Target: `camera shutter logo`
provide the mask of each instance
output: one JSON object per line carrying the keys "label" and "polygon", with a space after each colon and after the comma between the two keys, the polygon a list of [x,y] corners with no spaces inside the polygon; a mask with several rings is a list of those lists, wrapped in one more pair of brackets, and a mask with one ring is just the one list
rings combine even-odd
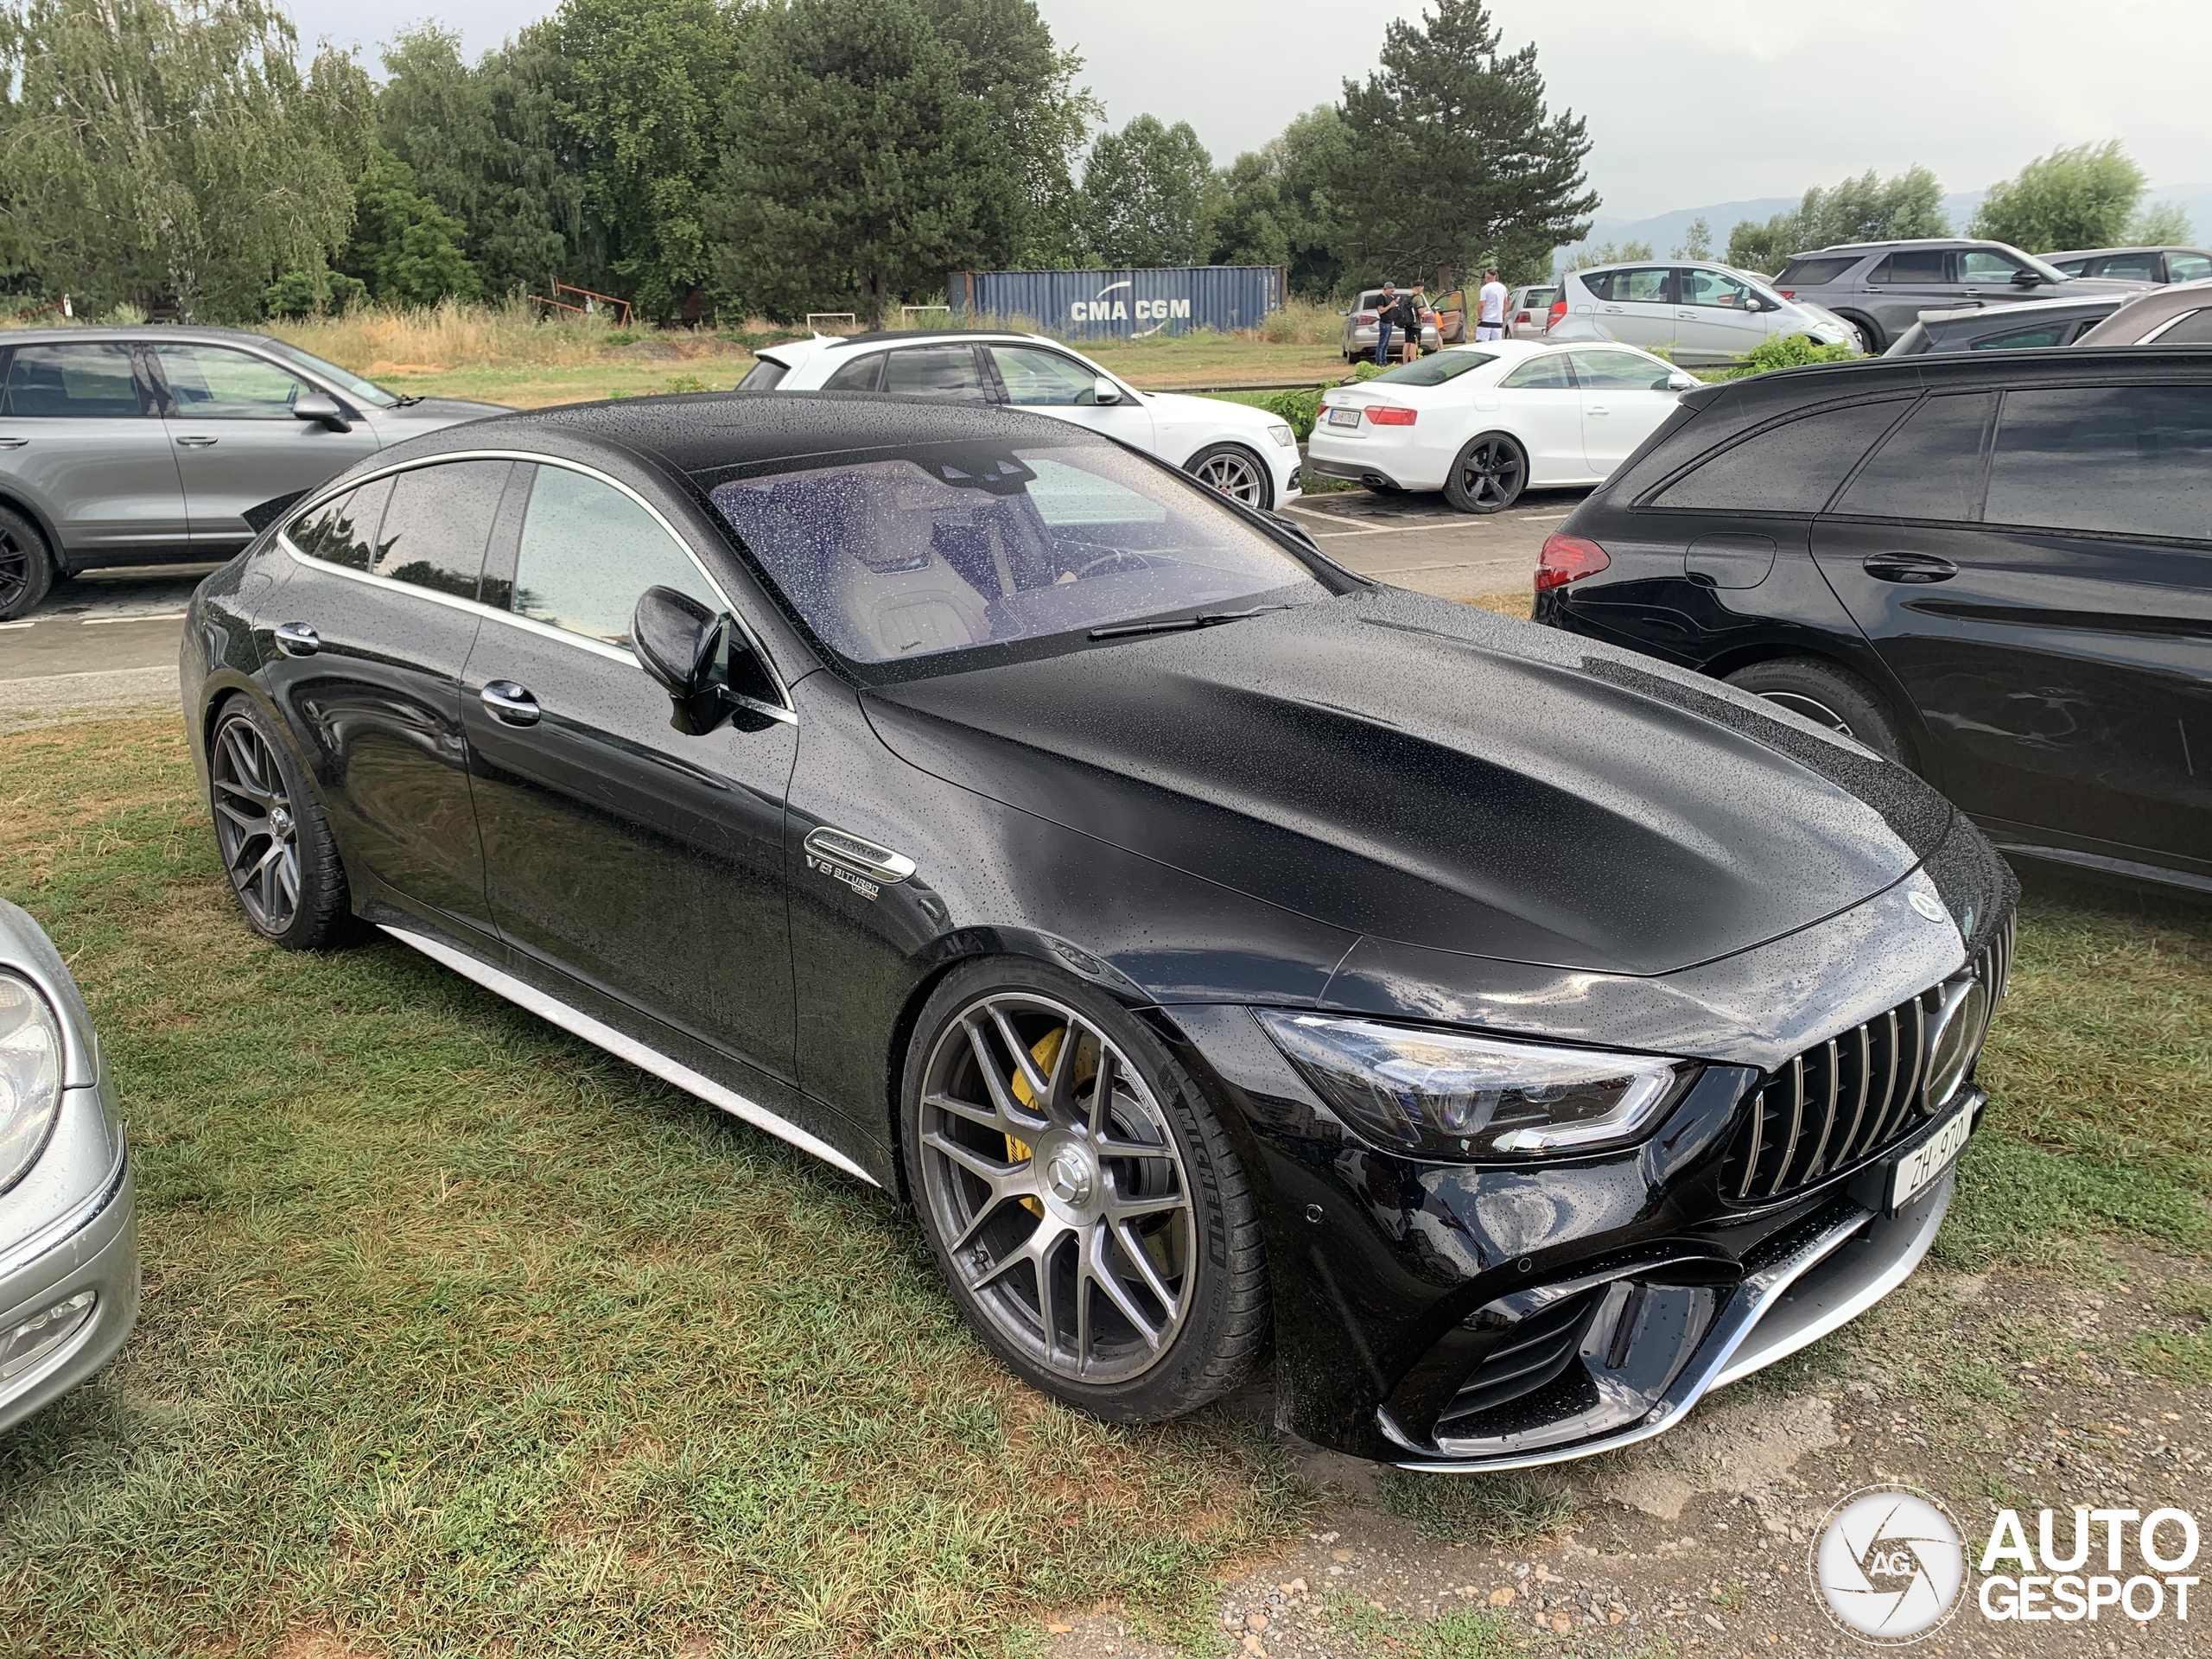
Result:
{"label": "camera shutter logo", "polygon": [[1887,1486],[1862,1489],[1847,1497],[1832,1510],[1815,1539],[1811,1574],[1823,1604],[1836,1624],[1860,1640],[1881,1645],[1901,1645],[1919,1640],[1940,1627],[1956,1609],[1964,1584],[1966,1559],[1961,1534],[1939,1502],[1913,1488]]}

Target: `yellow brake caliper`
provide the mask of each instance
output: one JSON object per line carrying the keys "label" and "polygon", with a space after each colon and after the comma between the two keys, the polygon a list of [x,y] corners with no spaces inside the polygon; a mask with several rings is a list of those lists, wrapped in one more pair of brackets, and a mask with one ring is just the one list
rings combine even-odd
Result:
{"label": "yellow brake caliper", "polygon": [[[1068,1027],[1063,1027],[1048,1033],[1031,1047],[1030,1052],[1041,1072],[1049,1076],[1056,1063]],[[1011,1090],[1017,1101],[1030,1110],[1041,1112],[1043,1109],[1019,1068],[1009,1080]],[[1033,1157],[1033,1147],[1010,1134],[1006,1135],[1009,1161],[1017,1163]],[[1019,1200],[1024,1208],[1041,1217],[1044,1212],[1040,1202],[1033,1197]]]}

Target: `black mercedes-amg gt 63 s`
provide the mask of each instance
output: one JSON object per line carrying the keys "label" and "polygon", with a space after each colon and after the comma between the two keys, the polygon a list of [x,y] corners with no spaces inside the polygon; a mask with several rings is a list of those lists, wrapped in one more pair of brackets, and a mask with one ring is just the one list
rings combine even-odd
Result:
{"label": "black mercedes-amg gt 63 s", "polygon": [[185,705],[221,853],[249,925],[289,948],[334,944],[359,918],[567,1029],[912,1204],[955,1300],[992,1351],[1040,1390],[1106,1419],[1157,1420],[1217,1397],[1273,1347],[1280,1422],[1330,1446],[1430,1469],[1514,1468],[1618,1446],[1669,1427],[1705,1393],[1834,1330],[1897,1286],[1929,1248],[1984,1100],[1973,1071],[2007,964],[2015,887],[1982,836],[1910,772],[1773,704],[1617,648],[1370,583],[1330,564],[1296,529],[1090,432],[1012,411],[822,393],[652,399],[490,419],[391,448],[307,496],[198,591],[185,637]]}

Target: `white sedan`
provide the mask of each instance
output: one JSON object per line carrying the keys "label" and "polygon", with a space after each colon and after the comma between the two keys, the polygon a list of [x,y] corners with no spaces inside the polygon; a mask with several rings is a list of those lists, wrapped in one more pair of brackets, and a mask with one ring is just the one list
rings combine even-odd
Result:
{"label": "white sedan", "polygon": [[1382,491],[1442,491],[1452,506],[1468,512],[1493,513],[1512,504],[1526,488],[1595,485],[1601,482],[1674,412],[1680,393],[1699,386],[1697,378],[1646,352],[1617,345],[1557,346],[1541,340],[1503,340],[1456,346],[1325,394],[1308,447],[1308,463],[1321,475],[1354,480]]}
{"label": "white sedan", "polygon": [[766,347],[737,389],[741,391],[823,390],[912,395],[1014,406],[1084,426],[1149,453],[1251,507],[1277,509],[1299,496],[1300,463],[1294,429],[1279,416],[1253,406],[1208,397],[1138,391],[1066,346],[1039,334],[917,331],[815,338]]}

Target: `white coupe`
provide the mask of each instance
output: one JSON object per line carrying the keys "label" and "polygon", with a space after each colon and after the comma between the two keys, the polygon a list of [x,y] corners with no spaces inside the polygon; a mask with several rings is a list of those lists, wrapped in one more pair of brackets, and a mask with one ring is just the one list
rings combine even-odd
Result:
{"label": "white coupe", "polygon": [[1354,480],[1383,492],[1441,490],[1453,508],[1485,514],[1508,507],[1529,487],[1590,486],[1601,482],[1674,412],[1680,393],[1699,386],[1697,378],[1646,352],[1618,345],[1555,346],[1542,340],[1500,340],[1457,346],[1325,393],[1308,448],[1308,463],[1321,475]]}
{"label": "white coupe", "polygon": [[766,347],[737,389],[741,391],[836,391],[910,395],[1014,406],[1084,425],[1152,454],[1253,508],[1276,510],[1299,496],[1300,463],[1294,429],[1279,416],[1253,406],[1208,397],[1139,391],[1065,345],[1039,335],[918,330],[816,338]]}

